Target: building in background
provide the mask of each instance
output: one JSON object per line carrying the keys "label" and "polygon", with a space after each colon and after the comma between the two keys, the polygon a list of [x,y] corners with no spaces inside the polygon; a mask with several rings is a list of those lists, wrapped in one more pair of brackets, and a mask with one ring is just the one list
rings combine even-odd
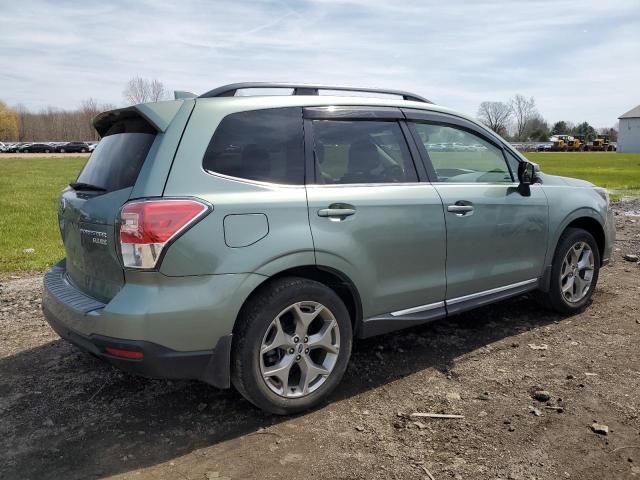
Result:
{"label": "building in background", "polygon": [[619,117],[619,130],[617,144],[617,152],[624,153],[640,153],[640,104],[634,108]]}

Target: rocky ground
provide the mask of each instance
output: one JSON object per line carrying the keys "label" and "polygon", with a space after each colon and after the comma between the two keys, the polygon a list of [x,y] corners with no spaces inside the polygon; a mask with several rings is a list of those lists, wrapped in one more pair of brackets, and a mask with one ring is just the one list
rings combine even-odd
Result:
{"label": "rocky ground", "polygon": [[[581,315],[564,317],[541,310],[528,295],[422,327],[356,343],[348,373],[329,405],[291,419],[262,414],[233,391],[219,391],[200,383],[147,380],[123,374],[61,341],[46,324],[39,309],[41,276],[24,274],[3,278],[0,283],[0,479],[70,479],[101,478],[182,479],[308,478],[357,479],[640,479],[640,265],[623,259],[623,254],[640,254],[640,215],[640,201],[617,205],[618,238],[614,265],[603,270],[592,305]],[[428,418],[415,413],[455,414],[463,418]]]}

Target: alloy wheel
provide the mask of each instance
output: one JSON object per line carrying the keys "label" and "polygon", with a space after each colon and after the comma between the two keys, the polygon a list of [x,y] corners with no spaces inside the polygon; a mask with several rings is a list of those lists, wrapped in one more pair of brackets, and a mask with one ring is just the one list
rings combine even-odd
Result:
{"label": "alloy wheel", "polygon": [[563,298],[570,303],[576,303],[582,300],[588,293],[593,280],[594,268],[594,255],[590,246],[586,243],[581,241],[576,243],[569,249],[564,258],[560,273],[560,283]]}
{"label": "alloy wheel", "polygon": [[280,312],[267,328],[260,346],[260,372],[266,384],[271,391],[284,398],[297,398],[305,396],[317,390],[329,377],[336,364],[340,348],[340,330],[334,315],[326,306],[314,301],[305,301],[292,304]]}

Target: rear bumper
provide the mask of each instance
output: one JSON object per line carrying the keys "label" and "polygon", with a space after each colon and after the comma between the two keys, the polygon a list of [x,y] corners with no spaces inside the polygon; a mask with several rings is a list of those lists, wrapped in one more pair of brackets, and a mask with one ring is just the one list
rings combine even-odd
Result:
{"label": "rear bumper", "polygon": [[[232,336],[228,335],[220,338],[215,348],[211,351],[179,352],[151,342],[120,339],[98,335],[85,336],[69,328],[60,321],[50,308],[50,301],[43,305],[44,314],[49,324],[58,335],[83,350],[127,372],[149,378],[180,379],[194,379],[204,381],[219,388],[229,388],[229,362]],[[145,356],[141,359],[125,359],[111,355],[106,351],[107,347],[117,348],[132,351],[141,351]]]}
{"label": "rear bumper", "polygon": [[[86,351],[128,372],[152,378],[199,379],[220,388],[229,388],[231,339],[235,316],[231,297],[221,299],[219,295],[228,295],[227,288],[217,288],[223,291],[218,295],[211,293],[211,282],[220,280],[184,278],[182,289],[177,286],[179,279],[170,279],[171,284],[165,288],[155,283],[150,285],[128,284],[106,305],[84,294],[67,279],[65,265],[63,261],[45,274],[42,306],[45,317],[50,325],[60,336]],[[127,359],[111,355],[106,351],[107,347],[143,352],[143,359]],[[183,299],[183,289],[198,289],[197,281],[205,283],[200,289],[210,292],[205,296],[198,290],[197,295],[203,302],[198,304],[189,298]],[[232,289],[239,279],[226,277],[225,285],[229,282]]]}

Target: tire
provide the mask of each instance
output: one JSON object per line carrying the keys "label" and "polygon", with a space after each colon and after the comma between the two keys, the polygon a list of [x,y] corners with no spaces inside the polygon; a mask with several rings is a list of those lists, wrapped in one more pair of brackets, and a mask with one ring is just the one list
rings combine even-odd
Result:
{"label": "tire", "polygon": [[45,153],[50,153],[50,150],[49,149],[45,149]]}
{"label": "tire", "polygon": [[65,153],[65,149],[63,148],[61,148],[60,151],[60,153]]}
{"label": "tire", "polygon": [[[259,290],[242,309],[235,329],[231,363],[231,379],[234,386],[245,398],[259,408],[273,414],[288,415],[313,408],[326,399],[339,383],[346,369],[351,354],[352,338],[352,328],[349,314],[344,304],[335,292],[321,283],[307,279],[295,277],[287,277],[270,282]],[[308,330],[303,328],[304,322],[312,318]],[[322,367],[329,374],[322,374],[316,367]],[[308,372],[309,380],[305,382],[304,370]],[[268,348],[282,343],[282,348]],[[316,341],[321,338],[325,340],[322,345]]]}
{"label": "tire", "polygon": [[[568,228],[561,236],[555,251],[552,265],[550,287],[549,292],[541,292],[541,298],[547,306],[559,313],[566,314],[574,314],[580,312],[588,305],[598,280],[600,265],[600,256],[597,244],[593,236],[585,230],[576,228]],[[573,270],[570,263],[566,263],[565,259],[571,260],[577,258],[575,264],[580,265],[590,264],[590,268]],[[568,257],[570,249],[574,249],[574,253],[571,258]],[[584,246],[578,253],[576,246]],[[590,277],[588,285],[584,280]],[[590,251],[591,261],[587,258]]]}
{"label": "tire", "polygon": [[82,153],[86,153],[86,149],[83,148],[79,151]]}

